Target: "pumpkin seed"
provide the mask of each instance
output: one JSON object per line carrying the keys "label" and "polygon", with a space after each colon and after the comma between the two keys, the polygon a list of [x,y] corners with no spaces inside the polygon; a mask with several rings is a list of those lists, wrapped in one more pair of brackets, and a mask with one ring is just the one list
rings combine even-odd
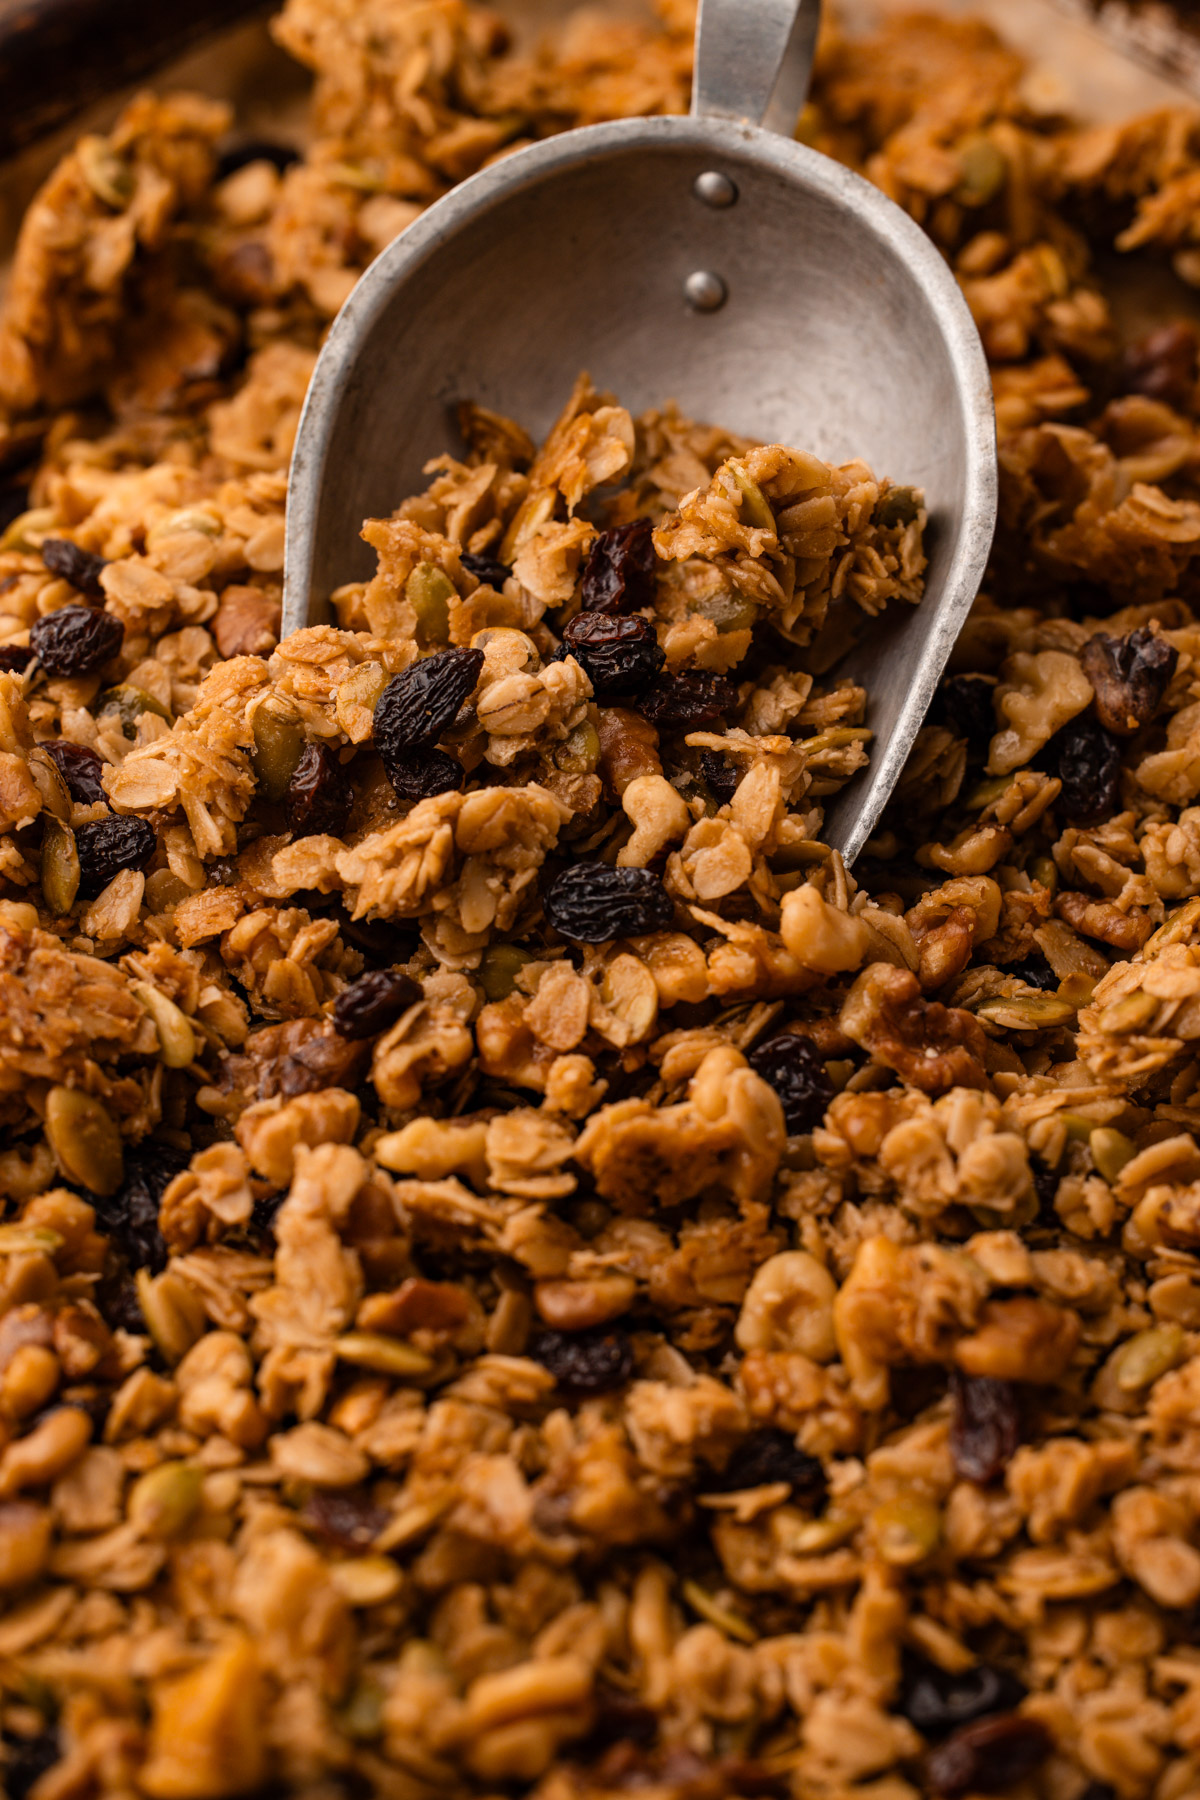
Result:
{"label": "pumpkin seed", "polygon": [[512,992],[521,969],[533,958],[532,953],[521,949],[514,944],[502,943],[490,946],[483,954],[479,971],[479,978],[487,1000],[494,1003],[505,1000]]}
{"label": "pumpkin seed", "polygon": [[0,1225],[0,1255],[44,1254],[52,1257],[62,1246],[64,1241],[60,1234],[47,1227],[35,1227],[18,1224]]}
{"label": "pumpkin seed", "polygon": [[72,815],[72,799],[68,788],[56,763],[43,747],[37,746],[29,752],[27,762],[30,774],[38,791],[44,811],[53,815],[58,820],[69,823]]}
{"label": "pumpkin seed", "polygon": [[693,610],[697,614],[712,621],[720,634],[752,628],[758,618],[758,610],[753,601],[743,596],[721,593],[704,598],[697,602]]}
{"label": "pumpkin seed", "polygon": [[76,151],[81,174],[88,187],[96,197],[116,211],[123,211],[133,196],[135,183],[132,172],[127,164],[102,137],[88,135],[80,139]]}
{"label": "pumpkin seed", "polygon": [[1088,1141],[1093,1162],[1098,1172],[1110,1183],[1115,1182],[1123,1169],[1136,1153],[1136,1147],[1129,1138],[1114,1128],[1098,1127],[1090,1133]]}
{"label": "pumpkin seed", "polygon": [[571,731],[558,749],[555,758],[558,767],[568,774],[587,774],[595,771],[600,755],[600,741],[595,725],[586,720]]}
{"label": "pumpkin seed", "polygon": [[909,525],[917,519],[921,507],[915,490],[910,487],[892,487],[881,495],[875,510],[875,522],[886,528]]}
{"label": "pumpkin seed", "polygon": [[1167,1324],[1148,1329],[1137,1334],[1120,1347],[1112,1362],[1118,1387],[1125,1393],[1137,1392],[1148,1387],[1177,1364],[1185,1352],[1187,1340],[1182,1328],[1176,1324]]}
{"label": "pumpkin seed", "polygon": [[158,1033],[163,1063],[167,1068],[178,1069],[188,1067],[195,1060],[197,1045],[194,1029],[186,1016],[176,1004],[150,983],[145,981],[132,984],[132,990],[154,1021]]}
{"label": "pumpkin seed", "polygon": [[429,1356],[404,1340],[390,1337],[382,1333],[352,1332],[339,1337],[334,1346],[340,1360],[382,1373],[398,1375],[416,1375],[426,1373],[434,1366]]}
{"label": "pumpkin seed", "polygon": [[426,561],[417,564],[405,583],[405,596],[416,612],[418,632],[425,641],[442,645],[449,644],[449,602],[456,598],[456,591],[448,576],[434,563]]}
{"label": "pumpkin seed", "polygon": [[1149,1023],[1158,1010],[1159,1002],[1154,996],[1141,992],[1134,992],[1105,1008],[1099,1018],[1099,1028],[1106,1033],[1132,1032]]}
{"label": "pumpkin seed", "polygon": [[760,486],[751,478],[743,465],[737,459],[730,459],[726,466],[741,496],[740,522],[752,528],[764,530],[774,535],[777,529],[774,514]]}
{"label": "pumpkin seed", "polygon": [[682,1595],[686,1602],[703,1618],[730,1637],[747,1644],[756,1643],[759,1635],[745,1618],[731,1608],[724,1605],[714,1596],[694,1581],[687,1580],[682,1583]]}
{"label": "pumpkin seed", "polygon": [[65,1177],[104,1197],[112,1195],[121,1186],[124,1176],[124,1160],[120,1134],[114,1121],[102,1102],[78,1089],[58,1085],[50,1089],[46,1102],[45,1132],[59,1167]]}
{"label": "pumpkin seed", "polygon": [[138,1302],[149,1333],[164,1358],[171,1364],[177,1363],[203,1334],[207,1322],[203,1302],[195,1289],[169,1269],[155,1278],[145,1267],[136,1272],[135,1280]]}
{"label": "pumpkin seed", "polygon": [[254,714],[253,729],[255,747],[253,761],[259,784],[268,799],[276,803],[283,799],[305,748],[306,738],[303,726],[297,717],[284,714],[266,706],[260,706]]}
{"label": "pumpkin seed", "polygon": [[162,1540],[182,1536],[200,1508],[204,1482],[203,1470],[179,1461],[168,1461],[147,1472],[134,1485],[128,1503],[128,1517],[142,1535]]}
{"label": "pumpkin seed", "polygon": [[979,1015],[1008,1030],[1039,1030],[1067,1023],[1075,1017],[1075,1010],[1069,1003],[1057,995],[1040,991],[1021,994],[1010,998],[998,997],[985,1001],[977,1009]]}
{"label": "pumpkin seed", "polygon": [[146,713],[150,713],[170,723],[170,712],[154,695],[141,688],[130,684],[122,684],[106,690],[99,697],[98,706],[101,714],[116,712],[120,719],[123,734],[127,736],[136,733],[138,721]]}
{"label": "pumpkin seed", "polygon": [[990,138],[981,133],[966,137],[959,145],[960,178],[954,196],[968,206],[983,206],[997,194],[1004,184],[1008,170],[1007,159]]}
{"label": "pumpkin seed", "polygon": [[1052,857],[1044,856],[1034,860],[1030,869],[1031,878],[1049,890],[1053,894],[1057,892],[1060,878],[1058,869]]}
{"label": "pumpkin seed", "polygon": [[884,1503],[872,1512],[872,1524],[877,1547],[884,1560],[894,1566],[908,1566],[924,1560],[936,1548],[941,1536],[941,1513],[933,1502],[912,1494]]}
{"label": "pumpkin seed", "polygon": [[372,1555],[332,1563],[329,1572],[333,1585],[350,1605],[364,1607],[378,1605],[394,1597],[402,1585],[401,1572],[396,1563],[386,1556]]}
{"label": "pumpkin seed", "polygon": [[44,820],[41,859],[41,885],[47,908],[56,917],[63,917],[70,912],[77,896],[81,877],[80,862],[73,830],[54,816],[48,814]]}
{"label": "pumpkin seed", "polygon": [[56,522],[55,508],[43,507],[28,510],[13,518],[0,536],[0,551],[14,550],[24,553],[36,553],[42,537],[52,529]]}

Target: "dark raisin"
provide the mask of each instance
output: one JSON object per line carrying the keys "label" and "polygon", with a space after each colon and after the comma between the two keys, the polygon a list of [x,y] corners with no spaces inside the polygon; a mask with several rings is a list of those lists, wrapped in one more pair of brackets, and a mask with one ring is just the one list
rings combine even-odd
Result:
{"label": "dark raisin", "polygon": [[0,646],[0,672],[15,673],[22,673],[33,660],[34,652],[29,647],[13,644]]}
{"label": "dark raisin", "polygon": [[1073,720],[1051,739],[1046,752],[1047,763],[1062,781],[1062,791],[1056,803],[1060,815],[1072,826],[1091,826],[1108,820],[1119,808],[1121,746],[1096,719],[1084,716]]}
{"label": "dark raisin", "polygon": [[1138,393],[1185,411],[1189,409],[1194,397],[1197,378],[1197,334],[1195,325],[1181,320],[1154,329],[1125,349],[1121,359],[1121,384],[1124,391]]}
{"label": "dark raisin", "polygon": [[1096,1781],[1088,1784],[1084,1791],[1078,1796],[1078,1800],[1118,1800],[1117,1790],[1109,1784]]}
{"label": "dark raisin", "polygon": [[951,1380],[954,1409],[950,1435],[950,1449],[956,1472],[965,1479],[980,1483],[990,1482],[1003,1473],[1020,1443],[1020,1412],[1017,1393],[1012,1383],[991,1378],[968,1376],[956,1371]]}
{"label": "dark raisin", "polygon": [[119,1276],[101,1281],[96,1290],[96,1304],[110,1330],[122,1329],[134,1335],[145,1335],[147,1329],[138,1296],[136,1284],[131,1274],[123,1273]]}
{"label": "dark raisin", "polygon": [[1060,1178],[1059,1169],[1048,1167],[1035,1158],[1031,1163],[1035,1191],[1039,1202],[1038,1221],[1043,1224],[1057,1226],[1061,1223],[1055,1205]]}
{"label": "dark raisin", "polygon": [[835,1094],[823,1061],[811,1038],[793,1033],[783,1033],[756,1047],[748,1056],[750,1067],[777,1093],[782,1105],[789,1134],[810,1132],[820,1124]]}
{"label": "dark raisin", "polygon": [[29,496],[27,487],[19,482],[0,482],[0,532],[4,529],[29,508]]}
{"label": "dark raisin", "polygon": [[563,649],[579,663],[587,675],[598,698],[607,699],[635,696],[648,687],[663,667],[665,658],[652,625],[640,617],[624,617],[600,611],[583,611],[566,626],[563,635]]}
{"label": "dark raisin", "polygon": [[375,1504],[365,1487],[336,1490],[315,1490],[305,1501],[301,1516],[330,1543],[349,1550],[362,1550],[369,1547],[387,1522],[388,1514]]}
{"label": "dark raisin", "polygon": [[80,867],[80,894],[93,899],[117,874],[126,869],[144,869],[154,855],[157,845],[157,837],[153,827],[145,820],[137,816],[121,815],[78,826],[75,835]]}
{"label": "dark raisin", "polygon": [[3,1740],[3,1762],[0,1766],[0,1781],[9,1800],[24,1800],[36,1782],[59,1760],[60,1752],[57,1730],[48,1730],[33,1738],[24,1738],[6,1733]]}
{"label": "dark raisin", "polygon": [[735,1449],[719,1478],[708,1480],[704,1485],[711,1491],[724,1492],[739,1491],[786,1482],[791,1488],[793,1497],[815,1510],[824,1504],[828,1490],[824,1469],[819,1459],[798,1448],[790,1434],[776,1428],[764,1428],[754,1432]]}
{"label": "dark raisin", "polygon": [[975,1790],[992,1794],[1029,1776],[1053,1750],[1053,1741],[1046,1727],[1037,1719],[1007,1712],[963,1727],[930,1754],[926,1769],[933,1792],[950,1800]]}
{"label": "dark raisin", "polygon": [[739,699],[737,687],[724,676],[703,670],[690,670],[662,676],[637,700],[637,710],[660,730],[678,729],[689,730],[712,724],[735,707]]}
{"label": "dark raisin", "polygon": [[643,1749],[651,1748],[659,1736],[660,1722],[655,1710],[628,1696],[603,1687],[598,1691],[593,1728],[574,1753],[585,1764],[598,1759],[616,1743],[629,1743]]}
{"label": "dark raisin", "polygon": [[222,1091],[243,1093],[255,1101],[281,1096],[287,1098],[332,1087],[354,1089],[364,1073],[370,1057],[370,1045],[349,1040],[338,1031],[331,1020],[306,1018],[264,1028],[248,1036],[242,1053],[224,1056],[221,1063],[219,1080]]}
{"label": "dark raisin", "polygon": [[1178,651],[1162,637],[1143,627],[1122,638],[1096,633],[1080,651],[1080,663],[1094,689],[1097,715],[1105,730],[1121,736],[1129,736],[1149,723],[1157,714],[1178,662]]}
{"label": "dark raisin", "polygon": [[115,616],[97,608],[80,605],[68,605],[36,621],[30,629],[30,645],[46,672],[53,677],[80,677],[96,673],[117,654],[123,641],[124,628]]}
{"label": "dark raisin", "polygon": [[216,165],[215,179],[220,182],[253,162],[266,161],[281,173],[300,159],[300,152],[291,146],[272,140],[252,138],[230,146],[221,152]]}
{"label": "dark raisin", "polygon": [[957,675],[944,680],[939,694],[941,715],[946,727],[955,737],[965,739],[969,756],[975,761],[986,757],[996,727],[994,709],[995,684],[984,677],[973,675]]}
{"label": "dark raisin", "polygon": [[1007,1670],[984,1664],[953,1675],[915,1656],[906,1656],[897,1710],[926,1737],[937,1738],[981,1718],[1015,1709],[1027,1694],[1026,1686]]}
{"label": "dark raisin", "polygon": [[493,558],[468,552],[461,552],[460,559],[462,566],[482,583],[493,587],[499,591],[512,573],[511,567]]}
{"label": "dark raisin", "polygon": [[73,800],[83,806],[107,801],[101,778],[104,763],[99,754],[91,747],[66,740],[59,740],[44,746],[54,761]]}
{"label": "dark raisin", "polygon": [[528,1354],[548,1369],[563,1392],[582,1396],[610,1391],[625,1384],[633,1373],[633,1352],[629,1337],[620,1329],[599,1327],[572,1333],[550,1330],[539,1332],[529,1343]]}
{"label": "dark raisin", "polygon": [[565,938],[579,943],[599,943],[668,929],[674,918],[674,904],[659,878],[648,870],[634,867],[618,868],[599,863],[585,862],[573,864],[557,876],[543,900],[547,921]]}
{"label": "dark raisin", "polygon": [[655,596],[654,576],[656,559],[652,538],[652,521],[640,519],[600,534],[593,546],[582,578],[581,603],[584,610],[611,613],[634,612],[653,603]]}
{"label": "dark raisin", "polygon": [[397,797],[403,800],[419,801],[446,792],[458,791],[463,785],[464,767],[452,756],[438,749],[425,749],[409,752],[395,752],[384,758],[385,769]]}
{"label": "dark raisin", "polygon": [[43,563],[49,571],[82,592],[98,598],[104,596],[100,577],[107,564],[104,558],[88,552],[69,540],[60,538],[46,538],[40,544],[40,553]]}
{"label": "dark raisin", "polygon": [[1006,971],[1028,986],[1048,991],[1056,990],[1059,985],[1059,978],[1041,953],[1035,951],[1018,964],[1010,966]]}
{"label": "dark raisin", "polygon": [[453,723],[461,707],[472,693],[483,665],[483,651],[475,649],[448,649],[420,659],[390,681],[380,697],[374,716],[375,745],[388,771],[392,758],[432,745]]}
{"label": "dark raisin", "polygon": [[421,998],[421,990],[413,979],[401,971],[393,969],[368,972],[357,979],[339,994],[334,1004],[332,1016],[335,1027],[345,1039],[355,1041],[376,1037],[386,1030],[412,1005]]}
{"label": "dark raisin", "polygon": [[289,782],[284,798],[288,823],[296,836],[329,835],[340,837],[346,827],[353,804],[354,796],[348,771],[341,763],[336,753],[323,743],[310,741],[306,744]]}
{"label": "dark raisin", "polygon": [[719,751],[706,750],[702,752],[700,761],[702,778],[716,801],[723,805],[731,800],[739,784],[743,769],[737,760]]}
{"label": "dark raisin", "polygon": [[157,1225],[161,1198],[170,1182],[188,1166],[188,1156],[171,1146],[149,1141],[125,1152],[125,1176],[123,1184],[113,1197],[92,1197],[100,1230],[109,1235],[126,1257],[132,1269],[146,1268],[154,1275],[167,1266],[168,1250]]}

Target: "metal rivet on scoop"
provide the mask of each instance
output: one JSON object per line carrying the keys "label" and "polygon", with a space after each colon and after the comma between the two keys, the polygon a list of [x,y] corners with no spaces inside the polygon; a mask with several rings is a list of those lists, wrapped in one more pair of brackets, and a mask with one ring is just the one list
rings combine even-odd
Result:
{"label": "metal rivet on scoop", "polygon": [[733,205],[738,197],[738,191],[734,182],[727,176],[717,171],[707,171],[700,174],[695,180],[693,190],[697,198],[707,205],[715,209],[722,209]]}
{"label": "metal rivet on scoop", "polygon": [[711,271],[697,270],[684,281],[684,294],[690,306],[699,312],[715,312],[725,303],[728,291],[725,283],[720,276]]}

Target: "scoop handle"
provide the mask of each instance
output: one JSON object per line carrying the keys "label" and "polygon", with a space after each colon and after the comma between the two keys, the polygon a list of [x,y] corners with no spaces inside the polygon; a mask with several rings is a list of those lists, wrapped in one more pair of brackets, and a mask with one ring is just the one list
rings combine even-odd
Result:
{"label": "scoop handle", "polygon": [[820,0],[701,0],[698,14],[692,116],[743,120],[791,137],[808,89],[820,16]]}

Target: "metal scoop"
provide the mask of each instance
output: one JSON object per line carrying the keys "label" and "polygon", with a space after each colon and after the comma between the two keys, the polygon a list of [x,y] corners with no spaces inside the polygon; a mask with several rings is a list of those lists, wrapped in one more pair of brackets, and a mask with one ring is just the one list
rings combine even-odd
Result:
{"label": "metal scoop", "polygon": [[898,207],[852,171],[790,139],[810,75],[820,0],[701,0],[692,116],[639,118],[574,130],[515,153],[471,178],[425,212],[368,268],[332,326],[309,388],[291,467],[283,620],[285,632],[325,619],[329,591],[372,572],[373,556],[359,538],[360,525],[423,487],[422,464],[454,442],[449,408],[466,397],[517,419],[535,436],[549,428],[581,368],[635,413],[673,398],[689,416],[841,462],[863,457],[878,475],[924,488],[929,511],[927,593],[917,608],[892,605],[835,667],[867,688],[871,762],[829,805],[824,838],[850,862],[870,834],[902,768],[984,571],[995,523],[997,479],[992,391],[979,337],[956,282],[934,245]]}

